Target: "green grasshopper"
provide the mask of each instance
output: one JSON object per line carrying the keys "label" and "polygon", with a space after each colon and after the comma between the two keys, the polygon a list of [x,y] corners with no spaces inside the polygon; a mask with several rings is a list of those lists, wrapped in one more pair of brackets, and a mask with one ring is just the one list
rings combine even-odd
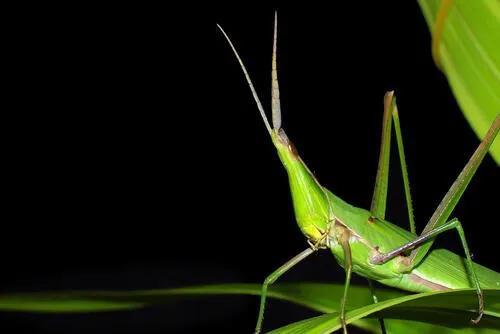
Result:
{"label": "green grasshopper", "polygon": [[[340,316],[344,333],[347,333],[345,318],[345,307],[352,272],[392,287],[414,292],[423,292],[474,287],[477,291],[478,303],[478,316],[471,320],[475,324],[479,322],[484,312],[482,288],[498,288],[500,284],[500,274],[473,262],[461,223],[457,218],[448,219],[492,144],[500,129],[500,113],[495,119],[488,132],[437,208],[420,235],[416,233],[408,176],[396,100],[392,91],[385,94],[381,147],[374,192],[370,209],[366,210],[350,205],[321,185],[300,157],[296,149],[281,126],[281,113],[276,60],[277,38],[277,18],[275,14],[272,62],[272,129],[249,75],[238,53],[225,31],[217,25],[232,49],[241,67],[268,132],[288,175],[294,209],[298,226],[307,239],[309,247],[294,257],[268,276],[263,283],[259,310],[255,333],[260,333],[262,326],[268,286],[298,263],[320,249],[329,249],[346,273],[343,297],[341,301]],[[394,124],[410,225],[410,232],[385,220],[386,203],[388,183],[391,129]],[[436,236],[446,231],[457,230],[466,258],[444,249],[430,250]]]}

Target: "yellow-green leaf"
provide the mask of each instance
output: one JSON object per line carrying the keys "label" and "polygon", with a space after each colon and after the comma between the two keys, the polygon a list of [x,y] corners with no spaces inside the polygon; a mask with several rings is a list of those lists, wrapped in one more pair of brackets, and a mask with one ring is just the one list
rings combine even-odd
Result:
{"label": "yellow-green leaf", "polygon": [[[492,0],[458,0],[452,1],[446,0],[450,6],[444,22],[442,33],[437,50],[441,67],[447,78],[454,95],[465,117],[479,138],[482,139],[495,118],[500,112],[500,1]],[[417,0],[420,6],[431,32],[433,32],[442,0]],[[496,140],[491,147],[490,152],[498,164],[500,164],[500,140]]]}

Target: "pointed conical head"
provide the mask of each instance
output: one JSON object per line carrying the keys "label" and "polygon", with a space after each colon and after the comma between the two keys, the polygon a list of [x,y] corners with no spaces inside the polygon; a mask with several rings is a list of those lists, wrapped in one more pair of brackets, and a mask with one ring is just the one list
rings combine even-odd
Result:
{"label": "pointed conical head", "polygon": [[325,231],[331,214],[327,195],[327,190],[322,187],[300,157],[297,152],[294,146],[286,135],[283,129],[272,132],[272,139],[282,163],[286,170],[288,175],[291,193],[296,219],[299,227],[306,237],[312,241],[317,241]]}

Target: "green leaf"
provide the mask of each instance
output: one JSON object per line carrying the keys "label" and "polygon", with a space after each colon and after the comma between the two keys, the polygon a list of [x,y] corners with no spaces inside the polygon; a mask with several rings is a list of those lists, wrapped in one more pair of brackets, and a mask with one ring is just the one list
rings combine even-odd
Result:
{"label": "green leaf", "polygon": [[[403,319],[418,322],[424,322],[438,326],[432,328],[432,332],[442,333],[441,328],[447,328],[458,333],[497,333],[500,326],[500,290],[493,289],[483,290],[486,303],[485,315],[479,325],[472,325],[469,320],[475,316],[473,309],[477,308],[477,297],[475,289],[465,289],[436,292],[422,293],[400,297],[361,307],[347,312],[346,317],[348,324],[366,317],[372,318],[381,317],[385,319]],[[273,334],[307,333],[311,334],[328,333],[341,329],[341,324],[337,313],[330,313],[291,324],[271,332]],[[392,320],[388,320],[389,326]],[[408,329],[403,332],[408,333]]]}
{"label": "green leaf", "polygon": [[[380,330],[376,317],[382,315],[385,319],[386,325],[391,333],[437,333],[441,334],[456,333],[493,333],[492,328],[499,328],[500,308],[500,290],[485,290],[486,306],[486,315],[478,327],[470,327],[468,320],[476,314],[469,312],[477,307],[475,290],[465,290],[409,295],[405,292],[386,289],[376,289],[380,302],[372,305],[372,298],[368,287],[352,286],[349,293],[348,307],[348,322],[352,325],[377,334]],[[223,284],[170,289],[141,290],[129,291],[83,291],[47,292],[4,294],[0,295],[0,311],[59,313],[73,313],[130,310],[173,301],[175,297],[183,296],[218,295],[259,295],[261,286],[257,284]],[[337,284],[305,283],[291,283],[272,286],[268,293],[270,297],[292,302],[317,311],[328,314],[298,322],[272,332],[277,333],[327,333],[339,328],[338,315],[340,301],[343,291],[343,285]]]}
{"label": "green leaf", "polygon": [[[0,294],[0,311],[41,312],[73,313],[90,312],[99,312],[136,309],[151,305],[165,303],[171,300],[173,296],[199,295],[236,295],[240,294],[253,295],[260,295],[261,285],[257,284],[223,284],[169,289],[163,289],[124,291],[71,291]],[[343,292],[343,285],[315,283],[296,283],[294,284],[279,284],[270,288],[269,293],[270,297],[295,303],[323,313],[338,311],[339,299]],[[364,287],[354,286],[350,290],[350,298],[348,306],[352,308],[364,306],[372,303],[372,298],[368,289]],[[379,299],[383,300],[403,296],[408,293],[393,290],[381,289],[378,293]]]}
{"label": "green leaf", "polygon": [[[500,1],[455,0],[446,19],[439,50],[442,67],[457,101],[466,118],[478,137],[482,139],[500,110],[500,28]],[[436,20],[441,1],[437,0],[417,0],[420,6],[430,30],[432,31]],[[491,146],[490,152],[498,164],[500,164],[500,139]]]}
{"label": "green leaf", "polygon": [[[222,284],[169,289],[142,290],[130,291],[68,291],[0,294],[0,311],[50,313],[80,313],[118,311],[131,310],[153,305],[171,302],[175,296],[226,295],[252,295],[259,296],[261,291],[261,284]],[[272,286],[268,293],[269,297],[283,300],[295,303],[319,312],[325,313],[338,311],[343,290],[343,285],[314,283],[297,283],[295,284],[281,284]],[[355,308],[373,303],[369,290],[365,287],[352,286],[350,292],[349,307]],[[353,323],[353,325],[371,332],[377,332],[379,328],[378,320],[362,319]],[[394,290],[380,289],[377,294],[380,300],[394,298],[406,295],[406,293]],[[404,328],[406,322],[400,321],[400,328]]]}

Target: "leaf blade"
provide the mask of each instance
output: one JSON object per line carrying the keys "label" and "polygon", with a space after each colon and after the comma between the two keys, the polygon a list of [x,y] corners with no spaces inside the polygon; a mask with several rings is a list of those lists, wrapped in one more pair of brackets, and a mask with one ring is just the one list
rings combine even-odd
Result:
{"label": "leaf blade", "polygon": [[[468,310],[474,310],[477,299],[475,289],[464,289],[462,290],[454,290],[415,294],[396,298],[369,305],[347,312],[346,317],[348,324],[366,317],[374,318],[379,317],[386,319],[402,319],[421,322],[426,321],[439,327],[445,327],[455,330],[476,332],[479,328],[481,333],[494,333],[500,326],[500,290],[496,289],[484,290],[485,299],[489,300],[484,318],[479,325],[471,325],[468,320],[476,314]],[[341,329],[340,319],[336,313],[331,313],[297,322],[275,330],[269,333],[276,334],[286,334],[304,332],[311,334],[328,333]],[[434,316],[439,312],[439,317]]]}

